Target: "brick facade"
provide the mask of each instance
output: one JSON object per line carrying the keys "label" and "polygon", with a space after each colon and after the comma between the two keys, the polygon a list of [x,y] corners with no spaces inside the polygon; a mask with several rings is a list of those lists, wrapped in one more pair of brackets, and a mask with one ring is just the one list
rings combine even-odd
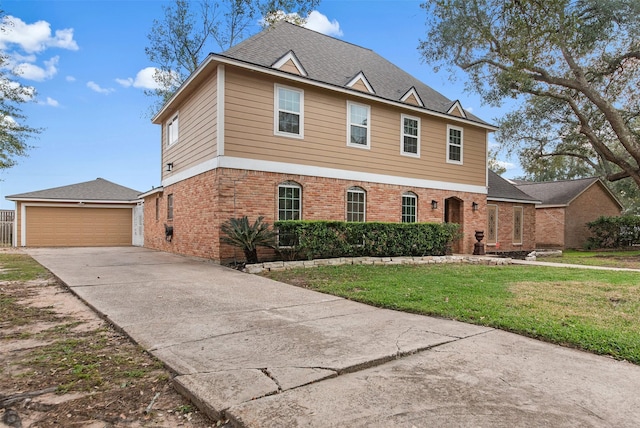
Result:
{"label": "brick facade", "polygon": [[536,238],[537,236],[536,248],[540,249],[549,248],[565,248],[565,236],[564,229],[566,221],[565,218],[565,207],[548,208],[538,208],[536,212]]}
{"label": "brick facade", "polygon": [[[537,222],[535,205],[530,203],[518,203],[495,201],[490,201],[488,204],[497,206],[498,219],[497,236],[496,243],[486,243],[485,247],[487,252],[530,251],[534,250],[536,246],[536,226]],[[522,243],[514,243],[514,207],[522,207],[523,218],[522,221]]]}
{"label": "brick facade", "polygon": [[[450,207],[459,205],[459,213],[450,213],[450,218],[459,218],[464,234],[462,241],[454,250],[465,253],[472,253],[475,230],[484,230],[486,226],[486,195],[473,193],[407,187],[367,182],[223,168],[219,168],[165,187],[161,193],[151,194],[145,198],[145,246],[159,250],[223,261],[244,260],[243,252],[220,241],[220,225],[226,220],[247,215],[251,221],[262,215],[270,225],[277,219],[278,185],[287,182],[297,183],[302,189],[302,220],[345,220],[346,196],[347,189],[353,186],[360,187],[366,191],[366,221],[399,222],[401,218],[401,208],[402,194],[410,191],[418,196],[418,222],[440,222],[444,220],[445,200],[451,198],[457,202]],[[173,220],[167,220],[167,197],[173,195]],[[165,240],[164,224],[174,226],[174,235],[171,242]],[[431,206],[432,199],[438,201],[438,208],[434,210]],[[272,254],[263,251],[260,258],[270,258]],[[472,202],[478,203],[478,210],[472,211]],[[156,220],[156,199],[159,207],[158,216]]]}
{"label": "brick facade", "polygon": [[537,209],[537,222],[536,226],[537,242],[537,248],[582,248],[591,234],[586,224],[602,216],[618,216],[622,214],[618,203],[614,201],[602,183],[596,181],[566,206],[552,207],[541,207]]}

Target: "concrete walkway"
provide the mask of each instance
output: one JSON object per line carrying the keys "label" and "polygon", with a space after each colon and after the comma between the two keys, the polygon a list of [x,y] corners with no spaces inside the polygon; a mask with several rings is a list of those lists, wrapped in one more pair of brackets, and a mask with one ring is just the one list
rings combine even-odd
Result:
{"label": "concrete walkway", "polygon": [[29,249],[28,253],[66,283],[70,289],[176,372],[176,386],[214,418],[222,416],[243,427],[496,427],[637,427],[640,422],[640,367],[631,364],[533,340],[498,330],[446,320],[380,309],[227,269],[206,261],[142,249],[143,248],[107,248]]}

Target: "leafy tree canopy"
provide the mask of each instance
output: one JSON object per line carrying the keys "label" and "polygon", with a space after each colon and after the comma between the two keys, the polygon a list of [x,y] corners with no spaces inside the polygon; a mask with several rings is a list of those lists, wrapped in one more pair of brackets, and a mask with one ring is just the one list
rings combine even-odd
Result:
{"label": "leafy tree canopy", "polygon": [[599,175],[613,182],[622,180],[636,189],[640,188],[640,1],[636,0],[430,0],[422,5],[427,13],[428,35],[420,44],[421,53],[426,61],[451,71],[462,69],[468,74],[468,89],[478,92],[488,104],[498,105],[506,98],[517,98],[523,100],[521,107],[498,121],[500,128],[496,136],[503,149],[517,152],[528,176],[538,179],[572,178],[587,175]]}
{"label": "leafy tree canopy", "polygon": [[[35,97],[35,88],[21,85],[17,80],[18,76],[13,71],[6,71],[9,63],[7,56],[0,52],[0,169],[9,169],[17,163],[17,157],[26,156],[30,147],[26,142],[42,130],[28,126],[25,122],[27,118],[19,107],[24,103],[32,101]],[[0,32],[8,31],[7,26],[11,26],[11,22],[4,20],[4,12],[0,10]]]}

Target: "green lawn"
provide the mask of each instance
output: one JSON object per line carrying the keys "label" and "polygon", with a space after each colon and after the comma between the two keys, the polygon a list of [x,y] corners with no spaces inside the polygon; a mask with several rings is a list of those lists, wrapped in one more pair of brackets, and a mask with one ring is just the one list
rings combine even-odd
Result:
{"label": "green lawn", "polygon": [[441,265],[413,265],[371,266],[355,265],[333,266],[266,273],[265,276],[281,281],[377,306],[428,315],[439,316],[502,329],[544,340],[628,360],[640,365],[640,273],[603,271],[527,266],[486,266],[459,264]]}
{"label": "green lawn", "polygon": [[29,256],[25,254],[5,253],[0,253],[0,281],[26,281],[45,277],[49,272]]}
{"label": "green lawn", "polygon": [[590,251],[564,250],[562,256],[542,257],[538,259],[539,261],[599,266],[604,266],[640,269],[640,250],[636,251]]}

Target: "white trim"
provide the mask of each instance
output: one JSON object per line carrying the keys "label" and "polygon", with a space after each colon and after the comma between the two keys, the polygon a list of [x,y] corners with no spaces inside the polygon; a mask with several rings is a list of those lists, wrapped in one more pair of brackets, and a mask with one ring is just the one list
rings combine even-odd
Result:
{"label": "white trim", "polygon": [[216,120],[216,126],[217,132],[216,139],[218,156],[223,156],[225,151],[225,76],[225,68],[224,64],[219,64],[217,70],[217,107],[216,111],[217,115]]}
{"label": "white trim", "polygon": [[[363,207],[363,218],[362,222],[366,222],[367,212],[367,191],[359,186],[352,186],[346,189],[345,200],[345,221],[349,222],[348,218],[349,214],[348,208],[349,204],[349,194],[351,193],[364,194]],[[357,222],[352,220],[351,222]]]}
{"label": "white trim", "polygon": [[454,111],[457,107],[460,113],[461,113],[462,117],[466,119],[467,117],[465,110],[462,107],[458,99],[452,105],[447,112],[448,114],[452,114],[453,110]]}
{"label": "white trim", "polygon": [[[446,142],[446,163],[461,165],[463,165],[464,141],[464,130],[462,127],[454,126],[449,124],[447,125]],[[450,130],[455,130],[460,131],[460,160],[450,160]]]}
{"label": "white trim", "polygon": [[412,94],[420,106],[420,107],[424,107],[424,104],[416,90],[415,87],[412,86],[401,98],[400,100],[405,103],[410,104],[412,103],[407,103],[406,101]]}
{"label": "white trim", "polygon": [[[127,208],[133,210],[133,206],[128,204],[112,205],[107,205],[99,204],[94,201],[91,203],[85,203],[81,201],[69,201],[72,202],[76,202],[76,205],[56,203],[21,203],[21,228],[20,232],[21,236],[21,247],[27,247],[26,236],[26,223],[27,225],[26,207],[30,206],[43,207],[53,207],[76,208],[80,209],[85,208],[100,208],[104,209],[119,208]],[[17,224],[17,217],[16,222]]]}
{"label": "white trim", "polygon": [[174,100],[179,97],[192,80],[196,79],[210,63],[214,62],[231,65],[254,71],[329,90],[354,96],[360,98],[371,100],[385,104],[403,108],[419,113],[426,114],[435,117],[443,118],[463,124],[467,124],[494,131],[498,130],[498,127],[467,119],[461,118],[399,101],[387,99],[374,94],[369,94],[348,88],[314,80],[275,69],[249,63],[211,53],[178,89],[171,98],[153,118],[152,123],[157,123],[158,119],[166,114]]}
{"label": "white trim", "polygon": [[140,194],[138,198],[143,199],[154,194],[158,193],[162,193],[164,189],[163,188],[162,186],[159,186],[148,191]]}
{"label": "white trim", "polygon": [[481,186],[423,179],[412,178],[346,170],[339,169],[261,160],[245,158],[224,156],[208,160],[162,181],[162,186],[166,187],[181,181],[218,168],[224,168],[297,175],[376,183],[428,189],[486,194],[487,190],[486,186]]}
{"label": "white trim", "polygon": [[[300,139],[304,139],[304,90],[276,83],[274,83],[274,135]],[[279,114],[280,110],[279,101],[279,90],[282,89],[298,93],[300,100],[300,108],[298,113],[299,119],[299,132],[298,134],[281,131],[279,129]],[[296,114],[296,112],[292,111],[290,113]],[[286,109],[281,111],[288,112]]]}
{"label": "white trim", "polygon": [[[371,108],[369,105],[363,104],[358,103],[347,100],[347,145],[349,147],[353,147],[367,150],[371,148]],[[351,106],[356,106],[363,107],[367,109],[366,130],[366,145],[351,143],[351,128],[352,124],[351,119]],[[362,127],[364,125],[356,124],[355,126]]]}
{"label": "white trim", "polygon": [[357,75],[350,80],[345,86],[349,87],[353,87],[359,81],[361,81],[370,93],[375,94],[375,92],[373,88],[362,71],[360,71]]}
{"label": "white trim", "polygon": [[306,77],[308,75],[306,71],[298,59],[294,52],[291,50],[288,52],[274,63],[271,67],[274,68],[279,69],[290,60],[294,63],[295,66],[298,70],[301,75]]}
{"label": "white trim", "polygon": [[487,197],[487,201],[500,202],[514,203],[529,204],[539,204],[542,202],[535,200],[537,201],[532,201],[517,199],[502,198],[496,197]]}
{"label": "white trim", "polygon": [[94,200],[72,199],[62,199],[40,198],[13,198],[11,199],[7,198],[8,200],[31,203],[79,203],[86,204],[83,206],[87,206],[87,204],[99,204],[122,205],[127,205],[131,206],[136,204],[143,199],[140,198],[128,201],[126,200],[113,201],[115,200]]}
{"label": "white trim", "polygon": [[278,193],[277,196],[278,202],[276,206],[276,210],[275,217],[279,221],[283,221],[279,219],[280,209],[280,196],[279,194],[280,188],[290,188],[299,190],[299,203],[298,216],[298,220],[302,220],[303,208],[303,189],[301,185],[296,182],[289,180],[279,183],[277,189]]}
{"label": "white trim", "polygon": [[412,223],[417,223],[418,221],[419,216],[418,209],[419,206],[418,201],[418,195],[415,193],[411,191],[406,191],[402,193],[401,198],[400,223],[404,222],[403,221],[403,217],[404,201],[404,197],[413,199],[415,204],[414,209],[415,207],[415,219]]}
{"label": "white trim", "polygon": [[17,242],[18,236],[17,238],[18,231],[17,227],[18,221],[18,203],[19,202],[15,201],[14,216],[13,232],[12,245],[13,247],[17,247]]}
{"label": "white trim", "polygon": [[[400,155],[407,156],[416,158],[420,158],[421,134],[421,121],[419,117],[412,116],[404,114],[401,114],[400,133]],[[417,138],[417,153],[406,152],[404,149],[404,137],[406,136],[413,137]],[[417,136],[408,135],[404,133],[404,123],[405,119],[408,119],[417,121]]]}

